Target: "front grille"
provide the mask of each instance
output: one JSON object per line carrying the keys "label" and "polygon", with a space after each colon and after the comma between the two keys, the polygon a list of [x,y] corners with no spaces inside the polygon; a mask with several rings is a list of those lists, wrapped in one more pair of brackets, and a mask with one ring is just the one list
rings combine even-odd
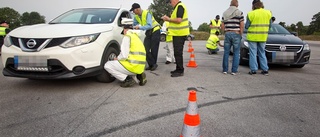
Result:
{"label": "front grille", "polygon": [[266,47],[266,51],[271,52],[279,51],[290,52],[294,52],[298,53],[302,50],[303,46],[304,45],[288,45],[272,44],[267,44]]}
{"label": "front grille", "polygon": [[[61,44],[66,41],[71,37],[55,38],[51,39],[47,38],[49,39],[42,38],[44,39],[32,38],[23,38],[11,37],[11,40],[14,46],[21,48],[23,51],[28,52],[36,52],[46,48],[49,48],[61,45]],[[37,44],[33,47],[31,47],[27,46],[27,42],[30,40],[34,40],[36,43]]]}

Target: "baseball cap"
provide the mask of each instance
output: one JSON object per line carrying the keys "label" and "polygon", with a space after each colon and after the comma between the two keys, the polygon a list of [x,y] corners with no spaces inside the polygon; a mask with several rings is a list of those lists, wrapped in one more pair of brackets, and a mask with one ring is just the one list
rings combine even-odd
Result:
{"label": "baseball cap", "polygon": [[132,11],[137,8],[140,8],[140,5],[137,3],[133,3],[132,8],[129,10]]}
{"label": "baseball cap", "polygon": [[262,1],[259,0],[253,0],[252,5],[254,5],[254,4]]}

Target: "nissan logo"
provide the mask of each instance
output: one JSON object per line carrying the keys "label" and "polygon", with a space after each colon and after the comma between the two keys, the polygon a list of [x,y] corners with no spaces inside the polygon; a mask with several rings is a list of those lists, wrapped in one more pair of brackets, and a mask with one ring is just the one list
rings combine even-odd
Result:
{"label": "nissan logo", "polygon": [[284,45],[280,45],[279,49],[281,50],[279,51],[286,51],[286,46]]}
{"label": "nissan logo", "polygon": [[28,40],[26,44],[28,48],[34,48],[35,47],[37,43],[36,44],[36,40],[32,39]]}

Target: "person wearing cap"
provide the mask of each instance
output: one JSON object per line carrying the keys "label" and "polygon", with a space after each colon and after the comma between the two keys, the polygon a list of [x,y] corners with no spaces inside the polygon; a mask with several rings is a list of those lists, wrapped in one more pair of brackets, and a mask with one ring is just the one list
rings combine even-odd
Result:
{"label": "person wearing cap", "polygon": [[151,13],[147,10],[142,10],[139,4],[137,3],[135,3],[131,6],[133,7],[129,10],[131,11],[135,14],[134,18],[133,27],[135,29],[145,30],[146,32],[146,36],[144,40],[144,43],[145,49],[147,53],[147,59],[148,67],[145,69],[148,70],[154,71],[158,67],[157,63],[158,53],[160,41],[160,24],[156,21]]}
{"label": "person wearing cap", "polygon": [[275,22],[276,18],[273,16],[271,19],[273,24]]}
{"label": "person wearing cap", "polygon": [[247,20],[245,26],[247,30],[247,39],[249,47],[249,64],[250,70],[248,74],[253,75],[257,73],[258,67],[257,57],[259,58],[260,66],[261,70],[262,68],[261,74],[265,75],[269,75],[268,70],[269,69],[267,60],[265,52],[266,43],[268,35],[269,28],[271,27],[272,19],[272,14],[270,10],[265,10],[264,7],[263,3],[259,0],[253,0],[252,5],[252,11],[250,11],[247,15]]}
{"label": "person wearing cap", "polygon": [[223,14],[223,20],[221,26],[222,30],[223,30],[225,35],[224,44],[224,51],[223,60],[222,64],[223,74],[228,74],[229,61],[229,57],[231,48],[233,48],[233,55],[231,71],[231,75],[236,75],[238,72],[239,61],[240,55],[240,45],[242,37],[242,35],[244,27],[244,19],[243,12],[238,9],[239,4],[237,0],[231,0],[230,5],[230,6]]}
{"label": "person wearing cap", "polygon": [[146,74],[144,73],[146,62],[146,53],[145,48],[136,30],[129,29],[132,25],[125,25],[123,30],[121,34],[124,34],[121,45],[120,54],[114,60],[106,62],[104,66],[105,70],[112,75],[117,79],[121,81],[120,87],[130,87],[134,85],[136,83],[132,76],[136,76],[136,77],[139,81],[139,85],[141,86],[145,85],[147,81],[146,78]]}
{"label": "person wearing cap", "polygon": [[169,25],[168,30],[169,34],[173,36],[174,58],[175,56],[176,64],[176,69],[170,72],[171,73],[171,77],[179,77],[184,75],[183,56],[183,49],[185,42],[186,38],[190,33],[189,26],[190,28],[188,17],[188,12],[186,6],[181,1],[177,0],[166,0],[166,3],[170,3],[171,5],[174,9],[170,17],[169,18],[166,14],[160,18],[162,19],[169,22]]}
{"label": "person wearing cap", "polygon": [[221,23],[220,16],[218,15],[216,15],[216,18],[210,21],[209,26],[211,29],[210,34],[212,35],[216,35],[216,33],[214,33],[218,31],[220,34]]}
{"label": "person wearing cap", "polygon": [[4,44],[4,40],[5,36],[10,32],[9,26],[9,23],[6,21],[1,21],[0,24],[0,56],[1,54],[2,45]]}

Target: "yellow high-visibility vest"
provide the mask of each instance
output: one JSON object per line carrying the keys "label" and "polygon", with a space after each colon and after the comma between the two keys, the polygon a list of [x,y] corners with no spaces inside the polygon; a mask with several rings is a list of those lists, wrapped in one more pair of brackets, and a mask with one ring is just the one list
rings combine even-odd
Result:
{"label": "yellow high-visibility vest", "polygon": [[177,4],[171,15],[171,18],[177,18],[177,11],[179,6],[182,6],[184,9],[184,13],[183,17],[182,22],[178,24],[173,22],[171,22],[170,21],[168,30],[170,35],[175,36],[186,36],[190,34],[189,25],[188,17],[188,13],[186,7],[183,3],[182,4],[181,2]]}
{"label": "yellow high-visibility vest", "polygon": [[146,63],[146,53],[145,48],[143,44],[138,35],[139,34],[133,33],[128,34],[124,35],[130,37],[130,49],[129,53],[128,58],[119,60],[120,63],[129,71],[135,74],[141,74],[144,72]]}
{"label": "yellow high-visibility vest", "polygon": [[[135,15],[135,18],[140,25],[145,26],[147,23],[147,14],[150,12],[147,10],[143,10],[142,13],[141,18],[137,15]],[[160,27],[159,23],[155,20],[153,16],[152,17],[152,24],[153,32],[155,32],[155,31],[160,29]],[[150,14],[152,15],[151,12]]]}
{"label": "yellow high-visibility vest", "polygon": [[[166,42],[172,42],[173,39],[171,35],[170,36],[168,31],[167,30],[166,38]],[[169,23],[170,22],[166,21],[164,22],[167,28],[169,27]]]}
{"label": "yellow high-visibility vest", "polygon": [[208,39],[206,44],[206,48],[212,49],[213,50],[218,48],[217,41],[218,43],[219,39],[217,35],[210,35],[209,39]]}
{"label": "yellow high-visibility vest", "polygon": [[250,20],[251,24],[248,29],[247,34],[247,39],[248,41],[259,42],[266,42],[267,40],[269,28],[270,22],[270,20],[272,16],[271,11],[261,8],[249,12],[248,15],[248,19]]}
{"label": "yellow high-visibility vest", "polygon": [[6,31],[5,33],[6,27],[4,27],[0,26],[0,36],[6,36]]}
{"label": "yellow high-visibility vest", "polygon": [[[221,26],[221,22],[219,19],[217,23],[216,20],[211,20],[212,27],[213,26],[218,27],[216,26],[220,27]],[[220,29],[218,28],[212,28],[210,32],[211,35],[216,35],[214,34],[218,31],[220,34]]]}

